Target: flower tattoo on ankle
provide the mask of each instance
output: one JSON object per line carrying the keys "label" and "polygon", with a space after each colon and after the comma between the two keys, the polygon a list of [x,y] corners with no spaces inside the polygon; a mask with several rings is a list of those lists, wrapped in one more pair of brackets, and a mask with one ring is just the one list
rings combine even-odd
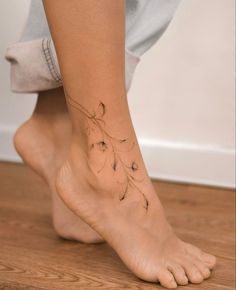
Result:
{"label": "flower tattoo on ankle", "polygon": [[[124,190],[119,198],[120,201],[122,201],[127,197],[130,188],[135,189],[142,197],[144,201],[144,208],[148,211],[149,202],[146,196],[139,187],[138,184],[144,180],[142,179],[138,179],[136,176],[137,171],[139,171],[139,167],[137,162],[133,160],[128,164],[125,163],[122,158],[122,152],[126,153],[130,151],[134,148],[135,142],[131,142],[128,149],[122,149],[123,145],[128,145],[130,138],[124,138],[120,139],[113,136],[107,131],[105,122],[103,118],[106,113],[106,107],[104,103],[100,100],[97,108],[95,112],[90,112],[83,106],[75,100],[66,92],[66,94],[69,105],[78,110],[85,116],[88,124],[87,130],[87,134],[90,135],[92,128],[100,132],[101,138],[95,142],[90,145],[90,150],[97,150],[100,152],[107,153],[109,149],[112,153],[112,160],[110,163],[111,169],[114,173],[121,169],[125,174]],[[105,159],[101,167],[97,171],[97,173],[100,173],[108,163],[108,154],[105,154]]]}

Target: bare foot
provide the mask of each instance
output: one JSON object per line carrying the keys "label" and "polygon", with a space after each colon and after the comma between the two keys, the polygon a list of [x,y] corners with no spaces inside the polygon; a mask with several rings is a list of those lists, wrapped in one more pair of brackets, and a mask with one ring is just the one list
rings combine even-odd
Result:
{"label": "bare foot", "polygon": [[[91,112],[72,100],[71,104],[87,118],[87,135],[84,133],[84,141],[78,140],[77,135],[73,136],[68,159],[64,164],[58,174],[56,184],[58,192],[67,205],[105,239],[111,245],[131,271],[135,273],[139,278],[152,282],[159,282],[167,288],[175,288],[179,285],[186,285],[189,281],[193,283],[200,283],[209,277],[216,261],[215,257],[202,251],[196,247],[184,242],[177,237],[168,223],[163,209],[145,169],[135,135],[125,136],[118,136],[114,132],[110,133],[105,124],[104,117],[106,111],[104,103],[98,104],[97,113]],[[121,132],[126,128],[121,126]]]}
{"label": "bare foot", "polygon": [[38,103],[36,109],[31,118],[22,125],[17,131],[14,138],[14,144],[17,151],[25,163],[44,179],[51,189],[52,194],[53,220],[54,227],[59,236],[68,239],[76,240],[87,243],[95,243],[103,241],[99,235],[69,209],[64,203],[58,195],[55,189],[55,178],[58,171],[65,159],[70,142],[71,134],[71,123],[67,111],[63,92],[60,88],[39,95]]}

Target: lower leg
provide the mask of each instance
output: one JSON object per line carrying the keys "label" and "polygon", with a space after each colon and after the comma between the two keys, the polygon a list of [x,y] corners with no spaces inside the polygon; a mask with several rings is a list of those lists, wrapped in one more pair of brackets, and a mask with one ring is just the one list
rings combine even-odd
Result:
{"label": "lower leg", "polygon": [[214,266],[215,257],[202,252],[197,248],[182,241],[176,237],[166,219],[164,211],[147,174],[130,117],[125,91],[124,78],[124,1],[96,0],[67,1],[63,0],[58,1],[44,0],[45,8],[58,54],[72,125],[72,138],[68,156],[57,177],[57,188],[60,195],[68,206],[109,242],[129,268],[139,277],[148,281],[159,281],[164,286],[171,288],[191,282],[199,283],[210,275],[210,269]]}
{"label": "lower leg", "polygon": [[55,189],[55,179],[58,171],[65,159],[68,151],[71,138],[71,122],[69,117],[63,89],[62,88],[39,93],[35,109],[32,115],[17,131],[14,138],[14,143],[17,151],[27,165],[43,178],[48,185],[52,193],[52,212],[54,227],[56,231],[61,237],[66,238],[73,239],[85,242],[97,242],[102,240],[97,233],[93,230],[70,210],[64,203],[58,195]]}

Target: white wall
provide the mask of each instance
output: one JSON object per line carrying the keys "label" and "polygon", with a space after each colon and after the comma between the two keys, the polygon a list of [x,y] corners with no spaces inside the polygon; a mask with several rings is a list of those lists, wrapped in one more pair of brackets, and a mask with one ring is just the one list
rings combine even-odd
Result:
{"label": "white wall", "polygon": [[[142,62],[138,67],[129,96],[129,100],[132,116],[150,175],[154,177],[187,182],[232,187],[234,183],[235,133],[235,98],[234,65],[235,61],[234,40],[234,0],[183,0],[169,28],[161,39],[143,58]],[[10,145],[13,131],[31,112],[36,98],[31,95],[20,95],[12,94],[9,89],[9,66],[2,58],[6,47],[9,43],[17,41],[27,14],[29,1],[2,0],[0,12],[1,25],[0,30],[1,39],[0,46],[0,158],[6,160],[16,160],[16,156]]]}
{"label": "white wall", "polygon": [[16,0],[1,0],[0,7],[0,17],[1,21],[0,30],[0,94],[0,126],[12,126],[14,127],[19,124],[28,117],[32,109],[33,103],[34,105],[35,98],[30,98],[28,95],[16,94],[11,93],[10,89],[9,70],[9,64],[5,61],[4,56],[5,50],[8,45],[18,41],[26,19],[29,7],[30,0],[14,1]]}
{"label": "white wall", "polygon": [[24,0],[19,1],[11,0],[1,0],[0,5],[0,17],[1,21],[0,30],[0,159],[5,160],[19,160],[12,146],[12,136],[17,126],[25,120],[30,114],[35,101],[35,96],[31,95],[20,95],[11,93],[10,88],[10,82],[9,78],[10,74],[9,65],[4,58],[4,54],[7,46],[12,43],[17,42],[27,16],[30,0]]}

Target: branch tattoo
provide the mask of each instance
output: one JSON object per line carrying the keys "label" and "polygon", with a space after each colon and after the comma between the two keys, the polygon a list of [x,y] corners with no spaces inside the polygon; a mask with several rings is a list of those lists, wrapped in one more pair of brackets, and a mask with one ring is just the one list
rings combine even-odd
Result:
{"label": "branch tattoo", "polygon": [[[125,173],[125,187],[120,197],[119,196],[120,201],[124,200],[127,196],[130,188],[135,189],[142,197],[144,201],[144,208],[148,211],[149,202],[143,191],[139,188],[138,183],[142,181],[136,177],[136,173],[139,169],[137,162],[131,160],[130,164],[126,164],[122,159],[122,152],[127,152],[132,150],[135,144],[133,141],[130,148],[125,150],[125,151],[120,149],[121,146],[128,143],[128,138],[119,139],[111,135],[106,129],[105,122],[103,118],[106,113],[106,107],[104,103],[100,101],[99,102],[96,112],[90,113],[86,108],[69,96],[70,95],[66,92],[69,104],[73,107],[78,110],[86,117],[88,124],[88,129],[87,134],[90,135],[91,127],[90,129],[89,124],[93,125],[100,133],[101,136],[100,139],[90,145],[90,150],[98,150],[105,153],[110,149],[112,153],[111,169],[115,172],[120,169]],[[107,155],[106,153],[105,160],[102,165],[97,171],[97,173],[100,173],[107,163]]]}

